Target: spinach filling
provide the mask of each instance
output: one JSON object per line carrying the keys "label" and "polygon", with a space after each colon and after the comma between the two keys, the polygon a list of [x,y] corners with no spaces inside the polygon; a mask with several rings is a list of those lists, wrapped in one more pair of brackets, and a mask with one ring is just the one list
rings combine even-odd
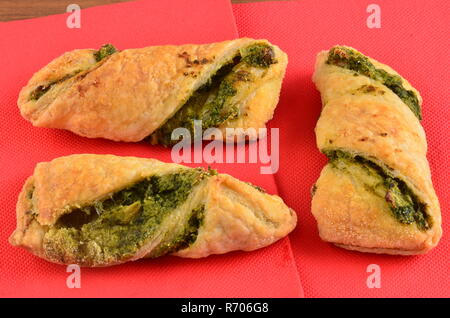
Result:
{"label": "spinach filling", "polygon": [[420,230],[424,231],[430,229],[432,225],[431,217],[426,212],[426,204],[422,203],[419,199],[403,180],[395,177],[388,170],[383,168],[375,163],[359,155],[353,155],[347,152],[340,150],[330,150],[325,152],[330,161],[329,164],[334,168],[349,174],[363,184],[366,190],[384,199],[393,215],[400,223],[407,224],[415,223]]}
{"label": "spinach filling", "polygon": [[[74,71],[69,74],[67,74],[60,78],[52,81],[45,85],[41,85],[31,92],[29,96],[29,101],[36,101],[49,91],[52,87],[65,81],[75,76],[85,70],[79,70]],[[119,51],[111,44],[106,44],[96,51],[93,54],[97,62],[99,62],[106,57],[115,53]]]}
{"label": "spinach filling", "polygon": [[384,70],[375,67],[366,56],[354,50],[344,47],[338,46],[330,49],[326,63],[334,65],[348,69],[380,82],[392,91],[407,105],[419,120],[422,120],[421,109],[417,95],[414,91],[405,89],[403,86],[403,81],[401,77],[394,74],[390,74]]}
{"label": "spinach filling", "polygon": [[186,225],[182,231],[176,234],[174,238],[168,241],[162,243],[149,255],[153,258],[178,251],[188,247],[196,241],[198,233],[198,230],[203,223],[205,209],[205,205],[201,205],[193,209],[189,218]]}
{"label": "spinach filling", "polygon": [[36,101],[49,91],[54,85],[61,83],[68,79],[73,77],[79,73],[83,71],[81,70],[77,70],[67,75],[66,75],[59,79],[52,81],[49,83],[45,85],[41,85],[36,88],[36,89],[32,91],[29,97],[29,100]]}
{"label": "spinach filling", "polygon": [[266,44],[254,44],[244,49],[243,56],[243,61],[249,65],[256,67],[267,68],[272,64],[276,63],[274,51],[272,47]]}
{"label": "spinach filling", "polygon": [[161,228],[166,220],[171,217],[173,211],[186,201],[193,188],[206,178],[214,174],[214,170],[207,171],[197,168],[160,176],[156,175],[145,179],[115,193],[105,199],[77,209],[60,217],[55,226],[48,231],[45,236],[45,244],[48,250],[53,251],[58,256],[65,255],[65,251],[70,251],[82,261],[105,262],[110,259],[121,260],[129,258],[148,241],[162,236],[169,239],[164,239],[155,247],[150,256],[154,257],[174,252],[187,247],[195,241],[204,216],[204,206],[200,205],[182,217],[183,221],[179,220],[166,228]]}
{"label": "spinach filling", "polygon": [[94,51],[94,56],[97,62],[101,61],[102,60],[106,57],[115,53],[119,51],[111,44],[104,44],[100,49],[95,52]]}
{"label": "spinach filling", "polygon": [[[202,132],[209,128],[215,127],[219,126],[228,120],[237,119],[240,115],[239,108],[231,102],[231,98],[238,93],[237,82],[248,82],[252,80],[251,67],[266,68],[277,62],[274,56],[273,47],[266,44],[259,43],[250,46],[244,49],[239,53],[229,62],[223,65],[207,82],[194,92],[181,108],[163,125],[150,136],[150,140],[155,140],[159,143],[168,146],[175,144],[179,140],[171,140],[171,134],[174,129],[183,127],[189,130],[192,138],[197,135],[195,131],[194,120],[202,120]],[[241,67],[246,64],[246,68]]]}

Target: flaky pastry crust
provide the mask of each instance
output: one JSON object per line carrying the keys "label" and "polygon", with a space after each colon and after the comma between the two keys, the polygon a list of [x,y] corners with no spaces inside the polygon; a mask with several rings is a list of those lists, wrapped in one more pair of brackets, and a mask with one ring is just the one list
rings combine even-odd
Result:
{"label": "flaky pastry crust", "polygon": [[[154,249],[160,241],[158,236],[145,244],[131,257],[104,260],[86,259],[81,262],[76,250],[65,250],[61,256],[48,248],[45,243],[46,233],[56,225],[59,218],[77,208],[109,196],[113,193],[152,175],[163,175],[191,169],[181,165],[161,162],[157,160],[131,157],[121,157],[110,155],[98,155],[84,154],[57,158],[50,162],[39,163],[36,167],[33,175],[27,179],[18,199],[17,208],[17,227],[10,239],[11,244],[25,248],[36,255],[52,262],[66,264],[77,263],[83,266],[108,266],[151,256]],[[287,235],[296,225],[296,213],[286,206],[278,196],[265,193],[253,186],[225,174],[211,175],[194,188],[186,201],[169,217],[164,221],[166,226],[178,221],[177,215],[181,215],[184,210],[191,210],[200,204],[204,205],[204,219],[198,230],[197,238],[193,244],[174,253],[179,257],[199,258],[214,254],[220,254],[236,250],[250,251],[267,246]]]}
{"label": "flaky pastry crust", "polygon": [[[208,44],[197,44],[154,46],[137,49],[127,49],[114,54],[97,63],[92,49],[76,50],[65,53],[37,72],[20,92],[18,103],[21,114],[35,126],[51,128],[67,129],[79,135],[91,138],[103,138],[119,141],[136,142],[142,140],[150,135],[176,113],[194,92],[208,81],[220,67],[231,60],[240,50],[254,43],[268,43],[267,41],[243,38],[234,40]],[[273,45],[276,63],[270,66],[262,77],[250,83],[250,93],[237,102],[241,117],[223,123],[220,129],[228,127],[255,128],[265,127],[265,123],[272,118],[274,110],[278,102],[279,93],[287,64],[287,55],[277,47]],[[56,85],[36,101],[29,98],[34,90],[75,72],[76,75]],[[224,133],[224,139],[232,140],[233,136],[227,137]]]}
{"label": "flaky pastry crust", "polygon": [[[425,253],[436,246],[442,234],[440,206],[432,184],[430,169],[426,156],[427,146],[424,131],[418,119],[403,101],[392,91],[381,83],[363,75],[357,75],[354,71],[326,63],[329,51],[318,53],[313,80],[321,95],[323,108],[315,129],[317,145],[322,152],[337,149],[368,158],[377,164],[390,170],[394,176],[404,181],[426,207],[426,212],[433,221],[431,228],[425,231],[420,230],[413,224],[406,225],[397,221],[390,213],[383,198],[379,198],[367,191],[347,174],[334,169],[329,164],[324,168],[316,184],[312,202],[312,212],[317,221],[321,238],[344,248],[365,252],[408,255]],[[371,63],[389,73],[399,75],[392,68],[369,58]],[[404,87],[415,92],[421,105],[422,100],[418,91],[402,78]],[[371,87],[371,93],[360,93],[361,87]]]}

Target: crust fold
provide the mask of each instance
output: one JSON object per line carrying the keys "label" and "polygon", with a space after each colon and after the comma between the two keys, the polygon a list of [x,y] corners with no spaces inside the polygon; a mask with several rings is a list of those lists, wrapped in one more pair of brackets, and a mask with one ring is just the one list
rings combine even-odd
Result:
{"label": "crust fold", "polygon": [[296,215],[278,196],[265,193],[251,185],[224,174],[211,175],[194,187],[185,201],[174,209],[157,227],[156,233],[143,241],[143,245],[132,255],[105,257],[102,248],[95,240],[83,243],[92,252],[90,258],[81,258],[82,248],[64,248],[55,252],[55,248],[46,243],[47,233],[53,229],[58,229],[58,220],[64,215],[76,209],[96,202],[139,181],[156,175],[162,176],[192,169],[178,164],[165,163],[152,159],[83,154],[57,158],[50,162],[38,163],[32,176],[28,178],[19,196],[17,207],[17,227],[10,239],[11,244],[25,248],[38,256],[53,262],[66,264],[77,263],[83,266],[107,266],[147,257],[154,257],[156,248],[167,237],[172,237],[171,231],[183,225],[190,211],[200,206],[204,206],[204,215],[195,240],[189,246],[175,251],[175,255],[193,258],[205,257],[212,254],[220,254],[235,250],[249,251],[267,246],[287,235],[296,226]]}
{"label": "crust fold", "polygon": [[[316,184],[316,190],[312,200],[312,212],[317,221],[321,238],[342,247],[349,249],[367,252],[410,255],[424,253],[436,246],[442,234],[440,209],[438,200],[432,185],[430,169],[426,157],[427,147],[425,133],[418,119],[405,103],[387,87],[377,81],[344,68],[326,63],[328,55],[328,50],[318,53],[313,80],[321,95],[323,108],[315,129],[317,146],[322,152],[341,150],[354,155],[359,155],[390,171],[394,176],[404,181],[426,207],[426,213],[431,216],[433,223],[432,227],[426,231],[421,231],[413,224],[408,225],[398,222],[391,213],[385,199],[376,196],[346,173],[335,169],[329,164],[325,166]],[[368,58],[376,67],[389,73],[399,75],[392,68]],[[420,94],[402,77],[404,88],[414,91],[421,103]]]}
{"label": "crust fold", "polygon": [[[18,103],[22,116],[31,122],[34,126],[69,130],[79,135],[91,138],[104,138],[117,141],[137,142],[149,136],[175,114],[195,91],[210,80],[219,68],[233,59],[243,48],[256,43],[268,43],[267,40],[241,39],[201,45],[191,44],[176,46],[154,46],[137,49],[127,49],[114,54],[98,63],[93,59],[94,50],[77,50],[65,53],[37,72],[20,92]],[[220,128],[239,126],[243,128],[251,127],[256,128],[265,127],[265,123],[271,119],[276,106],[287,63],[287,55],[277,47],[273,46],[275,57],[277,63],[270,65],[264,75],[251,83],[251,93],[237,103],[242,115],[239,120],[231,120]],[[37,100],[30,100],[30,93],[40,86],[44,86],[74,72],[78,74],[56,85]]]}

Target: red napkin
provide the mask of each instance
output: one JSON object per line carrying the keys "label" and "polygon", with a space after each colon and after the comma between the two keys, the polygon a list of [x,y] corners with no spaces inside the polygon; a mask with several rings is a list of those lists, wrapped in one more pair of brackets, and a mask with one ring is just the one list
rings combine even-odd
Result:
{"label": "red napkin", "polygon": [[[0,70],[0,105],[2,113],[2,123],[0,127],[0,187],[2,191],[0,198],[0,228],[0,297],[26,296],[39,297],[219,297],[298,297],[303,295],[288,238],[269,247],[253,252],[237,252],[195,260],[183,259],[169,256],[154,260],[143,260],[109,268],[81,270],[81,289],[69,289],[66,285],[67,274],[65,266],[52,264],[33,256],[24,250],[10,246],[7,239],[15,227],[15,204],[22,185],[27,177],[32,174],[36,163],[75,153],[91,153],[151,157],[170,162],[170,150],[152,146],[145,143],[121,143],[83,138],[66,131],[35,128],[20,116],[16,103],[20,89],[35,72],[63,52],[77,48],[97,48],[106,43],[111,43],[120,49],[153,45],[214,42],[238,37],[229,1],[178,0],[174,1],[138,1],[86,9],[81,11],[81,29],[70,29],[66,27],[66,20],[69,14],[65,14],[30,20],[0,23]],[[260,175],[258,164],[220,164],[212,167],[266,188],[269,193],[276,193],[277,189],[272,175]]]}
{"label": "red napkin", "polygon": [[[448,19],[449,1],[395,1],[379,0],[374,2],[381,7],[381,29],[370,29],[366,26],[367,6],[375,1],[324,1],[304,0],[298,1],[241,4],[233,6],[240,36],[266,38],[279,46],[289,54],[288,70],[283,86],[280,102],[270,126],[280,128],[280,170],[275,177],[281,196],[299,215],[299,225],[290,237],[300,276],[307,297],[450,297],[449,238],[448,211],[450,206],[448,161],[450,157],[449,132],[449,76],[450,26]],[[366,254],[344,250],[320,240],[315,221],[310,212],[310,189],[327,160],[315,147],[314,127],[319,116],[321,106],[320,97],[311,80],[316,54],[337,44],[349,45],[378,60],[391,66],[411,82],[421,93],[424,100],[422,123],[427,134],[428,144],[428,157],[433,175],[433,181],[441,204],[444,235],[438,247],[426,255],[409,257]],[[369,264],[378,264],[381,269],[381,289],[369,289],[365,283],[370,273],[365,272]]]}

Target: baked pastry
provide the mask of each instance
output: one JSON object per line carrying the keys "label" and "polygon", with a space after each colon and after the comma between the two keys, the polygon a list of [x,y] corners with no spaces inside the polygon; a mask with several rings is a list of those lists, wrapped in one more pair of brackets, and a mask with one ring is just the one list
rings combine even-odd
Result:
{"label": "baked pastry", "polygon": [[[137,142],[147,138],[153,143],[168,145],[176,143],[171,137],[172,130],[179,127],[187,128],[194,137],[194,120],[202,120],[202,131],[211,128],[220,128],[225,139],[233,140],[243,134],[242,130],[234,134],[226,134],[225,128],[264,128],[266,122],[271,119],[279,98],[279,94],[287,63],[287,55],[276,46],[264,40],[242,39],[202,45],[191,44],[176,46],[156,46],[119,51],[110,44],[103,46],[100,50],[82,49],[65,53],[34,74],[26,86],[21,90],[18,101],[21,114],[35,126],[66,129],[85,137],[96,138],[100,137],[117,141]],[[249,140],[258,136],[249,134]]]}
{"label": "baked pastry", "polygon": [[280,197],[267,194],[260,188],[238,180],[226,174],[218,174],[213,170],[206,171],[200,168],[189,168],[178,164],[164,163],[153,159],[84,154],[57,158],[50,162],[38,163],[33,175],[27,179],[19,196],[17,206],[17,227],[10,239],[11,244],[25,248],[36,255],[52,262],[64,264],[78,264],[84,266],[107,266],[144,258],[153,258],[168,254],[191,258],[197,258],[239,250],[249,251],[264,247],[287,235],[296,226],[296,213],[284,204]]}
{"label": "baked pastry", "polygon": [[312,212],[317,221],[321,238],[344,248],[365,252],[408,255],[425,253],[437,245],[442,233],[439,202],[433,188],[429,166],[426,157],[427,145],[424,131],[420,123],[422,99],[418,91],[390,67],[365,56],[353,48],[342,46],[337,46],[318,54],[313,80],[321,94],[323,108],[315,129],[317,146],[329,159],[313,189]]}

